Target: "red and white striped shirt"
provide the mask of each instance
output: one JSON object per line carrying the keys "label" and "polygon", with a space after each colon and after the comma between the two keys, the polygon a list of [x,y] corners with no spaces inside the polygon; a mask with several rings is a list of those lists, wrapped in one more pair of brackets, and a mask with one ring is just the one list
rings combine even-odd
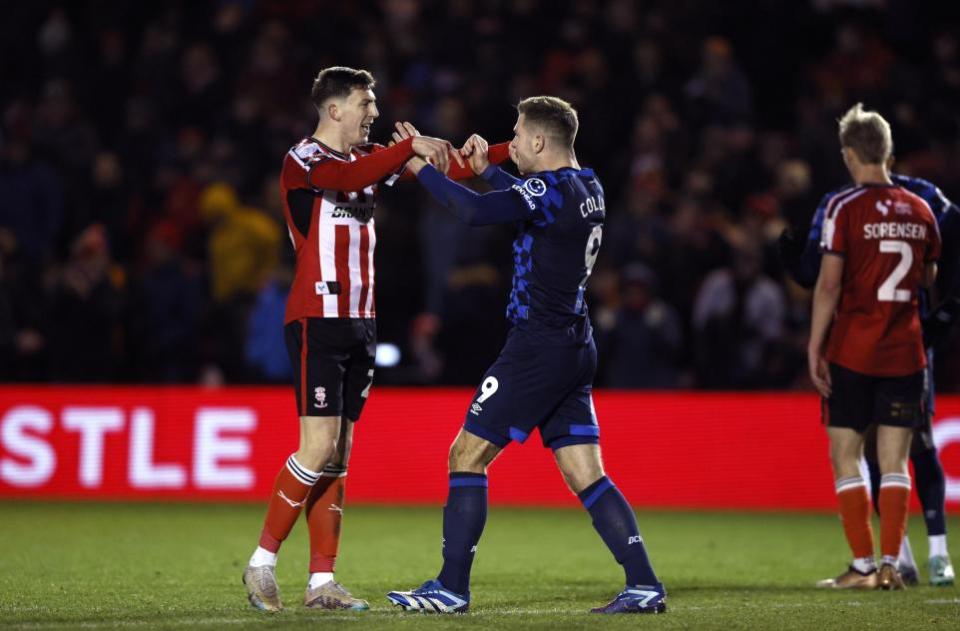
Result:
{"label": "red and white striped shirt", "polygon": [[349,155],[336,152],[313,138],[306,138],[289,150],[285,158],[281,175],[281,192],[289,234],[297,255],[295,276],[287,303],[285,322],[306,318],[375,318],[374,288],[375,284],[374,253],[376,242],[374,211],[379,183],[395,174],[412,154],[410,140],[387,149],[377,144],[354,147]]}
{"label": "red and white striped shirt", "polygon": [[[388,147],[372,144],[356,147],[347,155],[335,151],[314,138],[306,138],[289,150],[283,162],[280,186],[287,226],[297,257],[295,276],[287,303],[285,323],[305,318],[375,318],[374,279],[375,222],[373,216],[379,184],[391,185],[398,179],[413,179],[410,172],[400,174],[407,160],[413,156],[413,137]],[[498,164],[509,158],[509,142],[489,146],[488,160],[492,164]],[[468,165],[460,166],[453,162],[447,175],[452,179],[461,179],[475,176]]]}

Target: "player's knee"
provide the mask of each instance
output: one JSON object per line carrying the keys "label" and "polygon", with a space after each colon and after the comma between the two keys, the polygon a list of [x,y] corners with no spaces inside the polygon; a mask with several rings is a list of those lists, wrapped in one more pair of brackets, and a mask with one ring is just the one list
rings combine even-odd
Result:
{"label": "player's knee", "polygon": [[300,448],[297,453],[296,458],[301,465],[313,471],[319,471],[336,456],[338,435],[326,433],[315,433],[302,437]]}
{"label": "player's knee", "polygon": [[450,472],[470,472],[483,473],[485,470],[485,464],[479,454],[469,449],[460,440],[456,440],[451,446],[448,459],[448,467]]}
{"label": "player's knee", "polygon": [[602,477],[602,475],[595,476],[581,472],[569,472],[561,470],[562,477],[572,493],[578,494]]}
{"label": "player's knee", "polygon": [[330,463],[344,469],[347,467],[352,450],[353,436],[353,431],[342,431],[337,444],[337,448],[335,453],[332,457]]}
{"label": "player's knee", "polygon": [[301,446],[295,456],[298,462],[304,467],[314,472],[318,472],[330,461],[333,451],[329,446],[311,445],[306,446]]}
{"label": "player's knee", "polygon": [[574,494],[578,494],[605,475],[602,466],[586,466],[580,465],[571,467],[560,466],[561,475],[568,487]]}
{"label": "player's knee", "polygon": [[878,459],[880,470],[882,474],[893,473],[906,473],[908,470],[908,459],[905,455],[897,453],[880,453]]}
{"label": "player's knee", "polygon": [[837,477],[846,477],[859,475],[859,453],[851,450],[840,447],[833,447],[830,452],[831,462],[834,472]]}

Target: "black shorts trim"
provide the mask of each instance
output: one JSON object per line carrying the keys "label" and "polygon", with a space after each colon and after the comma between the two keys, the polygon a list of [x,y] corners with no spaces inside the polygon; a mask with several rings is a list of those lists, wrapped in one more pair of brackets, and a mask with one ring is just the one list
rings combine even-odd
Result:
{"label": "black shorts trim", "polygon": [[882,377],[862,374],[831,363],[830,368],[832,395],[823,402],[824,421],[828,426],[847,428],[863,433],[873,424],[910,428],[917,428],[924,419],[923,407],[925,374],[922,370],[906,376]]}
{"label": "black shorts trim", "polygon": [[367,398],[373,378],[376,347],[376,322],[371,318],[345,319],[306,318],[288,323],[284,328],[284,336],[294,375],[293,379],[299,416],[344,417],[351,421],[358,420]]}

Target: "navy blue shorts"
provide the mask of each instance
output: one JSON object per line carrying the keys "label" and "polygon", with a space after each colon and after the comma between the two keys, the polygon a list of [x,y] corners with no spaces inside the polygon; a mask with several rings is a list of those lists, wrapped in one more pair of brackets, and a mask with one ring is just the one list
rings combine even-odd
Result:
{"label": "navy blue shorts", "polygon": [[523,443],[535,428],[539,429],[544,446],[553,449],[576,444],[598,444],[599,430],[592,400],[592,385],[597,365],[597,352],[593,340],[579,346],[545,346],[529,334],[512,329],[497,360],[486,372],[467,412],[464,427],[469,432],[502,448],[512,440]]}

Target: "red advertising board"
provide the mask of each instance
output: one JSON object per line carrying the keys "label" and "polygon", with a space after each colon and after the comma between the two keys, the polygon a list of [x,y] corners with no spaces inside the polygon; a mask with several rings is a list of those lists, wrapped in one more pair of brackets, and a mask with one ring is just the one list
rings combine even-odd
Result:
{"label": "red advertising board", "polygon": [[[292,392],[286,388],[203,388],[121,387],[9,386],[0,388],[0,497],[103,499],[264,500],[285,457],[297,448],[298,427]],[[835,505],[824,430],[819,423],[819,401],[810,394],[674,393],[600,392],[594,394],[607,472],[636,506],[701,509],[833,510]],[[349,470],[348,494],[352,502],[401,503],[441,503],[446,495],[446,451],[462,422],[472,391],[460,389],[374,389],[357,430]],[[511,445],[490,468],[490,497],[494,504],[573,505],[577,502],[565,487],[550,455],[533,435],[524,445]],[[960,397],[940,397],[936,433],[948,479],[948,507],[960,508]]]}

